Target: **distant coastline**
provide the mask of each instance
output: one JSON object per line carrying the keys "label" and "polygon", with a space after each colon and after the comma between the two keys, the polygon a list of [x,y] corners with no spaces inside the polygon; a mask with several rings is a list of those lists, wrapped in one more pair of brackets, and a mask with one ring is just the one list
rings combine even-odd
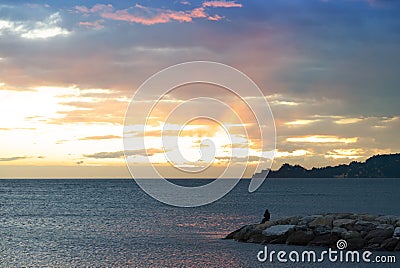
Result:
{"label": "distant coastline", "polygon": [[284,164],[279,170],[269,172],[268,178],[400,178],[400,153],[395,154],[376,155],[369,158],[364,162],[358,162],[354,161],[349,164],[343,164],[336,166],[330,166],[318,168],[307,169],[299,165]]}

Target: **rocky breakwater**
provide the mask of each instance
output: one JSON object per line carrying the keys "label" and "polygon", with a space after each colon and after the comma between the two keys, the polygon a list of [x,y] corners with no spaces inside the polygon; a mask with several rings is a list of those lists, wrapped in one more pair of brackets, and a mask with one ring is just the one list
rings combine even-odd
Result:
{"label": "rocky breakwater", "polygon": [[342,239],[347,242],[347,249],[352,250],[359,250],[363,249],[372,250],[400,251],[400,216],[389,216],[362,214],[340,213],[330,213],[325,215],[295,216],[271,221],[261,224],[257,224],[247,225],[227,235],[225,239],[233,239],[241,242],[271,244],[281,244],[311,246],[319,246],[336,248],[336,242]]}

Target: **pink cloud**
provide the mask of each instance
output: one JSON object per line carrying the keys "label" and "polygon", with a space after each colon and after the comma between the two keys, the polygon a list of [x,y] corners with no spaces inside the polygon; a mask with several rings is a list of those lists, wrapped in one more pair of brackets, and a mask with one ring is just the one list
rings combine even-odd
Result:
{"label": "pink cloud", "polygon": [[221,16],[217,14],[213,16],[210,16],[206,19],[213,21],[218,21],[224,18],[224,17]]}
{"label": "pink cloud", "polygon": [[205,7],[222,7],[226,8],[235,7],[242,7],[242,4],[238,3],[237,3],[234,1],[206,1],[208,2],[204,2],[203,5]]}
{"label": "pink cloud", "polygon": [[[172,22],[170,21],[187,22],[191,22],[195,18],[204,18],[208,20],[218,21],[225,18],[217,14],[211,15],[206,12],[207,7],[215,8],[216,7],[242,7],[242,5],[233,1],[209,1],[203,3],[202,6],[186,11],[178,11],[167,9],[152,8],[136,4],[133,8],[119,10],[115,10],[111,4],[106,5],[102,4],[97,4],[90,8],[83,6],[75,6],[76,11],[82,13],[86,16],[93,14],[98,14],[101,18],[120,21],[124,21],[132,23],[137,23],[145,25],[151,25]],[[104,27],[98,22],[82,22],[78,24],[85,27],[98,29]]]}
{"label": "pink cloud", "polygon": [[183,22],[189,22],[193,20],[190,15],[183,12],[176,12],[168,10],[148,17],[134,15],[130,13],[126,10],[118,10],[114,12],[109,12],[101,13],[100,16],[104,18],[121,21],[125,21],[134,23],[138,23],[146,25],[151,25],[170,22],[172,20]]}
{"label": "pink cloud", "polygon": [[88,28],[97,29],[101,29],[105,27],[100,23],[104,22],[104,20],[96,20],[98,21],[90,22],[89,21],[83,22],[79,22],[78,25],[81,26]]}
{"label": "pink cloud", "polygon": [[203,18],[207,17],[207,14],[205,12],[204,7],[198,7],[200,8],[196,8],[191,11],[191,16],[194,18]]}

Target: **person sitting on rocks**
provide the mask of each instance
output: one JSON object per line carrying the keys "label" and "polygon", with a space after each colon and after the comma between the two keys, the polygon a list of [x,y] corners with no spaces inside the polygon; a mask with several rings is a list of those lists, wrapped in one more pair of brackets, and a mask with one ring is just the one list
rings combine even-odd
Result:
{"label": "person sitting on rocks", "polygon": [[268,209],[266,209],[264,213],[264,218],[262,219],[261,224],[262,224],[270,220],[270,213]]}

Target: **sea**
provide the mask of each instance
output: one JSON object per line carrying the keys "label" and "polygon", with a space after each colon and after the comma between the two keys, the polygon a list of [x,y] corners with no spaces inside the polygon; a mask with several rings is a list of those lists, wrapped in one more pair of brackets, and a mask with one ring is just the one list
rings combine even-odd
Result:
{"label": "sea", "polygon": [[[221,199],[208,205],[194,208],[181,208],[163,204],[149,196],[131,179],[2,179],[0,183],[0,267],[344,267],[400,267],[400,254],[392,252],[374,252],[373,255],[394,256],[397,263],[384,264],[378,263],[327,261],[316,263],[308,263],[281,262],[277,260],[260,262],[257,257],[259,252],[265,250],[265,245],[244,243],[222,239],[229,233],[247,224],[259,223],[266,208],[270,210],[271,219],[296,215],[308,215],[335,212],[365,213],[391,215],[400,215],[400,179],[267,179],[259,189],[252,193],[248,192],[249,180],[241,180],[233,190]],[[268,245],[268,251],[295,251],[314,250],[321,253],[321,248],[280,245]],[[211,180],[176,180],[174,183],[190,187],[209,183]]]}

